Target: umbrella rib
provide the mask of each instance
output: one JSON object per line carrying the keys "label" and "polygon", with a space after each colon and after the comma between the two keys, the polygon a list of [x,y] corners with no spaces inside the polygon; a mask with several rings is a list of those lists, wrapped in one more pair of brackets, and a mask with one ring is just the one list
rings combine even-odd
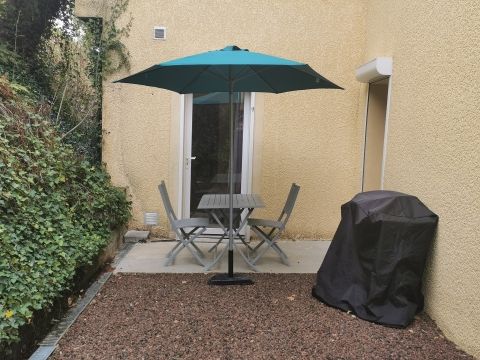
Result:
{"label": "umbrella rib", "polygon": [[[251,73],[248,73],[244,71],[246,74],[245,76],[235,77],[237,78],[233,81],[239,81],[247,78],[253,76]],[[268,68],[263,68],[265,69],[256,72],[256,75],[260,75],[259,74],[268,70]],[[246,69],[250,68],[251,70],[251,65],[245,65],[245,69]]]}
{"label": "umbrella rib", "polygon": [[260,72],[255,70],[250,64],[249,66],[264,83],[271,89],[273,93],[278,93],[265,79],[261,74],[260,76]]}
{"label": "umbrella rib", "polygon": [[252,75],[249,75],[243,76],[243,74],[248,74],[248,68],[251,66],[245,65],[240,72],[236,74],[236,81],[240,80],[241,79],[245,78]]}
{"label": "umbrella rib", "polygon": [[[229,80],[225,77],[219,74],[214,72],[209,69],[207,69],[208,72],[213,75],[221,79],[222,80],[227,81]],[[210,65],[209,66],[210,68]]]}
{"label": "umbrella rib", "polygon": [[185,89],[198,79],[203,73],[207,71],[210,65],[207,65],[192,79],[178,92],[183,93],[184,93]]}
{"label": "umbrella rib", "polygon": [[[338,88],[342,90],[344,90],[345,89],[341,87],[332,82],[321,75],[320,74],[316,74],[315,77],[330,83]],[[290,67],[294,69],[297,71],[307,74],[307,75],[314,76],[314,75],[306,71],[302,68],[300,68],[296,66],[292,66]],[[312,69],[314,72],[316,71]]]}
{"label": "umbrella rib", "polygon": [[204,69],[200,72],[188,83],[181,89],[180,93],[184,93],[185,89],[198,79],[203,73],[207,72],[225,81],[229,79],[227,79],[219,74],[211,71],[210,69],[212,65],[206,65]]}
{"label": "umbrella rib", "polygon": [[[149,68],[134,74],[130,75],[125,78],[124,78],[114,81],[114,83],[122,83],[124,79],[125,80],[135,76],[147,74],[156,70],[161,66],[155,65],[154,65]],[[133,84],[135,84],[134,82]]]}

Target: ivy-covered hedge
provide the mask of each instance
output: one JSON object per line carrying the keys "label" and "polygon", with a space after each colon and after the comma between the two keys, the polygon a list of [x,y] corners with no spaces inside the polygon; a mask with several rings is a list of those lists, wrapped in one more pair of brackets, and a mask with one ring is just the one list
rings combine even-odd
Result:
{"label": "ivy-covered hedge", "polygon": [[18,329],[24,324],[30,322],[34,311],[46,307],[69,286],[76,269],[91,262],[106,244],[110,237],[110,230],[127,222],[130,212],[130,204],[123,191],[113,187],[105,170],[92,165],[78,157],[70,146],[64,144],[49,119],[50,108],[20,94],[5,77],[0,77],[0,348],[18,340]]}

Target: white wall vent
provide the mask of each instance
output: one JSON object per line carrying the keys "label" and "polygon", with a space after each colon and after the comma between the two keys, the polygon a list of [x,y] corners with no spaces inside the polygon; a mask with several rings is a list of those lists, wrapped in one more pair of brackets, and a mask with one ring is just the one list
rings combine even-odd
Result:
{"label": "white wall vent", "polygon": [[166,27],[155,26],[154,29],[154,39],[159,40],[166,40]]}
{"label": "white wall vent", "polygon": [[147,225],[151,225],[155,226],[158,225],[158,213],[154,212],[145,212],[144,215],[144,224]]}
{"label": "white wall vent", "polygon": [[368,83],[373,82],[392,75],[392,57],[379,57],[363,65],[356,70],[356,77],[359,82]]}

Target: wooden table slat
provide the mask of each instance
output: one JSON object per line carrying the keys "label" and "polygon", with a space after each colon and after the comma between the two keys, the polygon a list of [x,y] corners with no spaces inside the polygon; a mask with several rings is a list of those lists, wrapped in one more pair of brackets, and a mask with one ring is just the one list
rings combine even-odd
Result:
{"label": "wooden table slat", "polygon": [[[229,209],[229,194],[206,194],[203,195],[197,209]],[[264,204],[261,198],[258,194],[234,194],[233,199],[233,207],[237,209],[251,208],[255,208],[264,207]]]}

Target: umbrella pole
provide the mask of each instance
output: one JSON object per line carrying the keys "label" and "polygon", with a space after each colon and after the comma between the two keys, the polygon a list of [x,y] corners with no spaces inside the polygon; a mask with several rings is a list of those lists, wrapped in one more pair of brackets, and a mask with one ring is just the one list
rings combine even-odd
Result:
{"label": "umbrella pole", "polygon": [[232,278],[234,277],[233,270],[233,201],[234,173],[234,150],[235,152],[234,143],[234,127],[233,104],[233,100],[232,81],[230,80],[229,98],[230,116],[230,150],[229,173],[229,229],[228,270],[228,276]]}
{"label": "umbrella pole", "polygon": [[229,70],[229,82],[230,80],[229,93],[230,127],[230,149],[229,172],[229,231],[228,254],[228,274],[218,274],[209,279],[208,283],[214,285],[246,285],[253,284],[253,280],[245,276],[235,276],[233,270],[233,253],[234,247],[233,240],[233,210],[234,176],[234,125],[233,102],[233,82],[231,79],[231,70]]}

